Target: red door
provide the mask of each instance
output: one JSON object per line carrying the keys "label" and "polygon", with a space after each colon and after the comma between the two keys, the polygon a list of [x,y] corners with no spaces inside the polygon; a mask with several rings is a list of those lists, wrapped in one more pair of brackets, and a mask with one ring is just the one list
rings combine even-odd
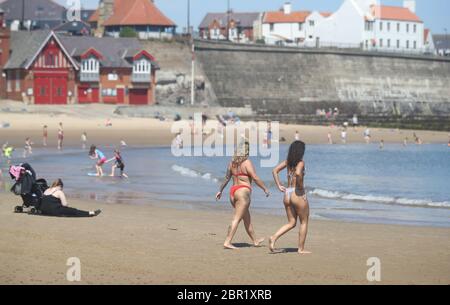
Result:
{"label": "red door", "polygon": [[130,89],[129,94],[129,98],[130,104],[135,105],[147,105],[148,103],[148,90],[146,89]]}
{"label": "red door", "polygon": [[36,73],[34,81],[35,104],[67,104],[67,75],[40,75]]}
{"label": "red door", "polygon": [[99,89],[97,88],[90,88],[87,86],[83,87],[81,86],[79,87],[78,88],[78,102],[81,103],[98,103],[99,101]]}

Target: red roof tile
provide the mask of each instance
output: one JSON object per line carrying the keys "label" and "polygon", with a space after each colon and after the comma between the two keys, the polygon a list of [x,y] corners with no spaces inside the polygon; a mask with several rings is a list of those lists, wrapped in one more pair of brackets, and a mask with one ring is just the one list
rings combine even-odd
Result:
{"label": "red roof tile", "polygon": [[264,18],[264,23],[301,23],[305,22],[306,18],[312,13],[309,11],[301,11],[293,12],[290,14],[286,14],[282,11],[273,11],[269,12],[266,12]]}
{"label": "red roof tile", "polygon": [[89,22],[98,22],[99,16],[99,9],[97,9],[91,16],[88,21]]}
{"label": "red roof tile", "polygon": [[392,6],[372,6],[372,15],[377,19],[390,20],[407,21],[418,22],[422,22],[418,16],[410,10],[408,8]]}
{"label": "red roof tile", "polygon": [[104,24],[105,26],[126,25],[146,25],[165,26],[169,27],[176,26],[175,23],[165,16],[156,6],[151,0],[115,0],[113,16],[106,20]]}

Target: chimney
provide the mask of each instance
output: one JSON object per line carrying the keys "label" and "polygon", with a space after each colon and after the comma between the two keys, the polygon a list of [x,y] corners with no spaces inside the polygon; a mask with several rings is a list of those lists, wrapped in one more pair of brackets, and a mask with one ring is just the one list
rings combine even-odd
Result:
{"label": "chimney", "polygon": [[416,13],[416,1],[414,0],[404,0],[403,2],[403,6],[404,8],[408,8],[411,12]]}
{"label": "chimney", "polygon": [[115,0],[100,0],[99,7],[99,14],[96,33],[95,32],[95,36],[102,37],[104,34],[105,29],[104,28],[103,23],[112,16],[114,12]]}
{"label": "chimney", "polygon": [[292,6],[290,2],[286,2],[283,6],[283,11],[285,15],[287,15],[291,14],[292,10]]}

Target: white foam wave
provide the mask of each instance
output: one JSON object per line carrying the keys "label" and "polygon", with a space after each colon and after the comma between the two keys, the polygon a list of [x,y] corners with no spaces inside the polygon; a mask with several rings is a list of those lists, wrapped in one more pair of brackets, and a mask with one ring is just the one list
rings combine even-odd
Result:
{"label": "white foam wave", "polygon": [[173,165],[172,168],[173,171],[177,172],[183,176],[187,177],[196,178],[201,178],[205,180],[215,182],[213,183],[218,183],[218,179],[214,178],[211,173],[201,173],[197,171],[181,166],[177,165]]}
{"label": "white foam wave", "polygon": [[409,206],[423,207],[438,208],[450,208],[450,202],[446,201],[440,202],[434,202],[431,200],[416,199],[402,198],[397,198],[389,196],[364,195],[347,193],[343,192],[334,191],[319,189],[314,189],[310,191],[309,190],[309,194],[315,196],[328,199],[344,200],[366,202],[378,203],[387,204]]}

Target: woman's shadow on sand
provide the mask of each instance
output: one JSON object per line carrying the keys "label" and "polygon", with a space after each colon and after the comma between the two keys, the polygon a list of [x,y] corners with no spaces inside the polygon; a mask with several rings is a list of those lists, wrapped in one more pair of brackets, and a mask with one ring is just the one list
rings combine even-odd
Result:
{"label": "woman's shadow on sand", "polygon": [[[296,253],[298,252],[298,248],[279,248],[281,249],[276,249],[274,252],[270,252],[270,254],[281,254]],[[255,248],[255,246],[253,244],[245,243],[234,243],[233,245],[238,248]],[[266,246],[262,245],[260,246],[257,247],[258,248],[266,248]]]}

